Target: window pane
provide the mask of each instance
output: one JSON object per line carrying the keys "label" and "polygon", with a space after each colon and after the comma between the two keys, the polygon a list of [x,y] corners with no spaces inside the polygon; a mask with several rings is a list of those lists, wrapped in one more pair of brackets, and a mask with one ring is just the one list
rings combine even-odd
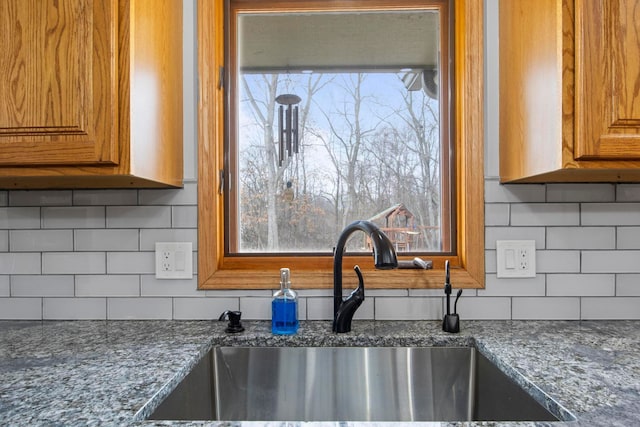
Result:
{"label": "window pane", "polygon": [[[449,172],[447,151],[448,131],[442,131],[442,97],[438,95],[441,78],[439,71],[440,33],[438,12],[433,10],[376,12],[240,14],[238,20],[236,87],[235,140],[237,156],[233,159],[238,185],[237,203],[229,213],[236,216],[237,230],[227,230],[239,253],[271,252],[331,252],[338,234],[351,221],[367,218],[379,225],[395,243],[398,251],[419,252],[437,252],[450,245],[451,232],[442,228],[452,221],[441,216],[452,211],[447,204],[451,197],[443,196],[443,188],[448,189]],[[353,244],[357,247],[366,247],[365,240]]]}

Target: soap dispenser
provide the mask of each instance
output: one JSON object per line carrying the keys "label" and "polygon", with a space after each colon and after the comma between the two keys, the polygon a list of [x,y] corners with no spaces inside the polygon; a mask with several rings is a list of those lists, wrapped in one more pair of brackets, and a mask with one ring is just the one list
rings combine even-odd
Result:
{"label": "soap dispenser", "polygon": [[282,268],[280,271],[280,289],[274,293],[272,303],[272,333],[280,335],[291,335],[296,333],[299,325],[298,318],[298,301],[296,292],[291,289],[290,272],[289,268]]}

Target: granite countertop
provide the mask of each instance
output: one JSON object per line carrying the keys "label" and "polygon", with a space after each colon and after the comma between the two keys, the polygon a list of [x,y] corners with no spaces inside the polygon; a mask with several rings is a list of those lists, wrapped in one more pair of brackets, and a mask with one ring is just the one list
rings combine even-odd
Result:
{"label": "granite countertop", "polygon": [[[230,336],[224,333],[226,322],[136,321],[70,321],[64,322],[0,321],[0,425],[97,425],[184,425],[188,423],[140,421],[212,345],[297,346],[386,346],[403,345],[416,346],[449,345],[475,346],[505,370],[522,374],[576,416],[579,421],[550,423],[467,423],[463,425],[622,426],[640,425],[640,321],[547,322],[543,321],[463,321],[461,334],[443,334],[439,322],[354,321],[351,333],[337,335],[330,332],[330,322],[302,322],[298,335],[287,337],[270,335],[270,321],[243,322],[246,332]],[[420,425],[447,426],[456,423],[419,423]],[[209,422],[201,425],[216,425],[221,423]],[[234,424],[257,425],[247,422]],[[366,423],[348,423],[355,426]]]}

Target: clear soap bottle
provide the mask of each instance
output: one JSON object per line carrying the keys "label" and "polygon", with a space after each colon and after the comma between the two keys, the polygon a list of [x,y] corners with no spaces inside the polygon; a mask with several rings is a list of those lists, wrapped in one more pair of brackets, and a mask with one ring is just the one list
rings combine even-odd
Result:
{"label": "clear soap bottle", "polygon": [[290,274],[289,268],[282,268],[280,271],[280,289],[274,293],[272,303],[272,333],[280,335],[291,335],[296,333],[299,325],[298,318],[298,301],[296,292],[291,289]]}

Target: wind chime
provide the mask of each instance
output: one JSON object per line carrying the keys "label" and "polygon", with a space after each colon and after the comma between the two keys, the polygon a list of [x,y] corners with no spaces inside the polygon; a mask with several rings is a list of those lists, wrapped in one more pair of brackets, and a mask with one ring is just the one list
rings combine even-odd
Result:
{"label": "wind chime", "polygon": [[278,148],[279,146],[279,166],[282,168],[285,158],[299,153],[299,148],[298,105],[302,99],[298,96],[293,94],[283,94],[276,97],[276,102],[280,104],[278,117],[279,129]]}
{"label": "wind chime", "polygon": [[[282,167],[286,158],[299,153],[299,135],[298,112],[298,105],[302,99],[298,96],[293,94],[283,94],[276,97],[276,101],[279,105],[278,120],[279,126],[278,149],[279,167]],[[283,191],[283,197],[285,201],[292,202],[294,198],[294,191],[291,179],[286,181],[286,187]]]}

